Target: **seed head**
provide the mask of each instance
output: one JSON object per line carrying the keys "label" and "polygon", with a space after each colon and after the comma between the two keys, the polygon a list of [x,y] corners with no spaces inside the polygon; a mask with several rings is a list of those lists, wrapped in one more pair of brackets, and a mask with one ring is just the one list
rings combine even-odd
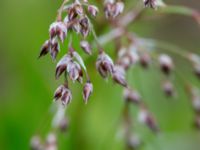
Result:
{"label": "seed head", "polygon": [[50,50],[51,45],[50,40],[49,40],[45,41],[45,42],[42,46],[40,53],[39,58],[46,55]]}
{"label": "seed head", "polygon": [[75,61],[70,61],[67,66],[67,72],[68,74],[70,79],[74,82],[80,78],[82,78],[83,74],[82,70],[79,64]]}
{"label": "seed head", "polygon": [[123,96],[126,102],[129,102],[137,104],[140,103],[141,99],[141,97],[140,95],[137,91],[133,90],[129,89],[131,88],[125,88],[124,91]]}
{"label": "seed head", "polygon": [[68,105],[71,101],[72,99],[72,95],[70,90],[68,89],[66,85],[62,85],[60,86],[56,89],[56,90],[54,94],[54,97],[55,101],[60,100],[61,100],[61,101],[64,106]]}
{"label": "seed head", "polygon": [[80,33],[84,36],[82,37],[87,37],[90,31],[89,22],[87,17],[82,17],[84,18],[81,18],[79,22],[80,26]]}
{"label": "seed head", "polygon": [[140,111],[138,116],[138,120],[142,123],[149,127],[152,131],[157,132],[159,131],[159,129],[156,122],[154,118],[150,113],[151,112],[148,112],[146,108],[140,108]]}
{"label": "seed head", "polygon": [[165,81],[163,84],[163,90],[166,95],[167,96],[172,97],[170,96],[174,96],[175,92],[174,93],[174,88],[173,84],[169,81]]}
{"label": "seed head", "polygon": [[167,75],[169,75],[171,71],[173,68],[173,62],[170,56],[169,56],[165,54],[161,54],[159,57],[159,61],[161,69],[163,72],[164,73]]}
{"label": "seed head", "polygon": [[90,55],[92,54],[91,48],[90,44],[86,41],[81,41],[80,44],[81,48],[85,51],[84,52]]}
{"label": "seed head", "polygon": [[156,9],[158,7],[164,7],[165,6],[165,2],[164,4],[163,0],[143,0],[144,2],[145,7],[149,7],[153,9]]}
{"label": "seed head", "polygon": [[89,98],[93,91],[93,87],[92,83],[88,81],[84,86],[83,91],[83,98],[86,104],[87,104]]}
{"label": "seed head", "polygon": [[66,39],[67,32],[67,28],[63,22],[59,21],[52,23],[50,26],[49,32],[51,40],[52,39],[56,37],[57,37],[62,41],[60,42],[64,42],[65,37]]}
{"label": "seed head", "polygon": [[138,62],[139,58],[137,51],[134,46],[130,46],[129,49],[123,48],[120,49],[118,55],[119,58],[118,63],[119,64],[122,66],[123,66],[123,68],[127,70],[128,69],[134,64]]}
{"label": "seed head", "polygon": [[68,88],[64,88],[62,92],[62,94],[61,101],[64,106],[68,105],[71,101],[72,100],[72,96],[71,92]]}
{"label": "seed head", "polygon": [[55,75],[57,80],[63,72],[66,71],[67,67],[67,65],[68,65],[71,60],[72,62],[72,59],[70,55],[64,55],[61,59],[57,64],[56,69],[56,74]]}
{"label": "seed head", "polygon": [[117,65],[113,67],[115,68],[114,69],[112,75],[113,80],[117,83],[125,87],[127,86],[127,83],[125,77],[125,71],[123,67],[118,65]]}
{"label": "seed head", "polygon": [[88,8],[88,12],[94,17],[96,17],[98,12],[99,12],[98,8],[97,7],[93,5],[89,5]]}
{"label": "seed head", "polygon": [[67,88],[63,85],[60,85],[56,90],[54,94],[54,100],[56,101],[62,97],[62,93],[64,88]]}
{"label": "seed head", "polygon": [[103,53],[100,53],[96,62],[96,67],[98,71],[103,78],[107,78],[109,74],[112,74],[114,66],[112,59],[106,54],[104,53],[106,52],[101,52]]}
{"label": "seed head", "polygon": [[149,54],[147,53],[143,53],[145,54],[142,54],[139,58],[141,66],[145,68],[149,68],[147,67],[149,66],[151,62],[151,58]]}
{"label": "seed head", "polygon": [[55,60],[59,51],[60,51],[60,46],[56,38],[55,38],[51,40],[51,46],[50,53],[53,60]]}
{"label": "seed head", "polygon": [[117,16],[123,12],[124,7],[124,3],[122,2],[117,2],[115,3],[111,1],[107,1],[105,4],[104,9],[105,15],[107,19],[113,19],[117,17]]}

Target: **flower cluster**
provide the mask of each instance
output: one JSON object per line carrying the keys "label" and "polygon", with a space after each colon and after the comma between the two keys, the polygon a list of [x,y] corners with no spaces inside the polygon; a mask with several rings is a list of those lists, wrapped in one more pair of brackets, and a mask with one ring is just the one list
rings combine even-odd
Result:
{"label": "flower cluster", "polygon": [[[67,52],[57,63],[55,71],[55,78],[58,79],[63,75],[65,80],[55,91],[54,96],[54,100],[57,105],[57,109],[52,122],[53,126],[60,129],[61,131],[65,131],[68,127],[68,119],[66,119],[65,114],[66,107],[72,101],[73,95],[69,85],[70,82],[75,83],[79,83],[83,85],[82,93],[84,102],[86,105],[93,91],[93,85],[90,79],[84,60],[78,51],[73,46],[72,36],[76,36],[81,37],[79,41],[79,46],[83,51],[86,54],[90,56],[94,55],[94,45],[96,45],[98,51],[98,55],[95,63],[96,65],[96,69],[103,79],[111,78],[116,83],[123,87],[123,97],[125,105],[124,110],[125,137],[126,143],[129,148],[134,149],[140,145],[140,140],[132,134],[131,124],[132,118],[129,113],[129,105],[135,104],[139,108],[138,115],[138,121],[146,126],[155,133],[160,131],[158,123],[143,99],[138,90],[131,86],[126,78],[126,74],[138,64],[144,69],[148,69],[152,65],[156,64],[161,73],[162,72],[165,79],[162,83],[162,89],[167,97],[174,97],[176,94],[176,88],[173,84],[171,76],[175,70],[175,63],[172,58],[166,53],[157,53],[151,49],[161,48],[156,46],[156,42],[138,37],[135,33],[133,33],[126,28],[129,23],[139,16],[144,8],[136,12],[127,13],[127,15],[122,16],[125,6],[123,2],[115,0],[105,0],[104,7],[105,19],[109,20],[113,26],[112,31],[101,37],[97,37],[91,21],[90,22],[90,17],[95,18],[99,12],[98,7],[89,3],[87,0],[74,0],[72,4],[67,4],[68,0],[64,0],[58,12],[56,21],[51,24],[49,28],[49,38],[43,45],[40,52],[39,57],[45,56],[49,53],[54,61],[56,59],[60,50],[60,44],[64,44],[67,38],[69,40],[68,45]],[[31,142],[32,148],[34,150],[39,150],[43,149],[48,150],[52,150],[57,149],[56,135],[50,134],[46,140],[46,144],[41,144],[39,137],[34,137]],[[200,58],[198,55],[194,54],[183,53],[178,51],[171,51],[184,57],[188,61],[192,63],[195,75],[200,78]],[[190,90],[192,104],[196,114],[196,124],[200,129],[200,117],[199,113],[200,109],[200,103],[198,90]],[[116,45],[116,55],[115,60],[105,52],[102,41],[109,42],[113,40]],[[154,9],[160,6],[164,6],[163,0],[143,0],[144,6],[149,7]],[[94,38],[93,44],[90,43],[88,39],[89,34],[92,34]],[[123,25],[119,22],[122,20],[125,21]],[[66,12],[67,15],[63,17]],[[116,17],[122,17],[119,19]]]}

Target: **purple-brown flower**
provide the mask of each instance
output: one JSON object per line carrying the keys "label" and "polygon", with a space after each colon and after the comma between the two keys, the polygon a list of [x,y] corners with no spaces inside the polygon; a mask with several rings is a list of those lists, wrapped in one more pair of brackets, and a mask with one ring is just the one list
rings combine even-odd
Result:
{"label": "purple-brown flower", "polygon": [[72,95],[71,91],[67,88],[64,88],[62,92],[61,101],[64,106],[68,105],[71,101],[72,99]]}
{"label": "purple-brown flower", "polygon": [[140,62],[140,63],[142,67],[146,68],[150,65],[151,61],[151,58],[149,54],[147,53],[142,54],[139,58]]}
{"label": "purple-brown flower", "polygon": [[57,56],[57,54],[58,54],[60,50],[60,46],[56,38],[55,38],[51,40],[51,46],[50,53],[53,60],[55,60]]}
{"label": "purple-brown flower", "polygon": [[46,55],[48,53],[49,53],[51,45],[51,44],[50,40],[46,40],[44,44],[42,46],[40,53],[39,58]]}
{"label": "purple-brown flower", "polygon": [[87,35],[88,35],[90,31],[90,27],[88,18],[86,17],[84,17],[79,20],[80,28],[80,33],[84,36],[82,37],[87,37]]}
{"label": "purple-brown flower", "polygon": [[171,96],[169,97],[174,96],[175,93],[173,84],[169,81],[165,81],[163,84],[163,90],[166,95],[167,96]]}
{"label": "purple-brown flower", "polygon": [[88,81],[84,86],[83,91],[83,98],[85,103],[87,104],[89,98],[93,91],[93,87],[92,83]]}
{"label": "purple-brown flower", "polygon": [[88,12],[94,17],[96,17],[98,12],[99,12],[98,8],[97,7],[93,5],[89,5],[88,8]]}
{"label": "purple-brown flower", "polygon": [[61,57],[61,60],[57,63],[56,70],[56,74],[55,75],[57,80],[63,72],[66,71],[67,67],[67,66],[72,59],[70,55],[64,55],[62,59]]}
{"label": "purple-brown flower", "polygon": [[169,56],[165,54],[161,54],[159,57],[159,61],[161,69],[163,72],[164,73],[168,75],[168,73],[169,75],[172,70],[174,66],[173,63],[173,62],[170,56]]}
{"label": "purple-brown flower", "polygon": [[84,40],[80,42],[80,45],[84,52],[90,55],[92,54],[91,47],[89,43],[86,41]]}
{"label": "purple-brown flower", "polygon": [[156,0],[144,0],[144,3],[145,7],[149,7],[155,9],[156,7]]}
{"label": "purple-brown flower", "polygon": [[62,85],[60,86],[56,89],[56,90],[54,94],[54,97],[55,101],[60,100],[61,100],[61,101],[64,106],[68,105],[71,101],[72,99],[72,95],[70,90],[68,89],[66,85]]}
{"label": "purple-brown flower", "polygon": [[96,67],[101,76],[104,78],[108,77],[108,75],[113,73],[113,71],[114,65],[112,60],[105,52],[101,52],[98,57],[98,58],[96,62]]}
{"label": "purple-brown flower", "polygon": [[77,80],[82,81],[82,79],[83,73],[80,65],[75,61],[70,61],[67,66],[67,72],[69,76],[69,77],[73,82]]}
{"label": "purple-brown flower", "polygon": [[125,100],[125,101],[130,102],[137,104],[140,103],[141,99],[141,98],[140,94],[136,91],[129,88],[125,88],[124,91],[123,96]]}
{"label": "purple-brown flower", "polygon": [[117,83],[125,87],[127,86],[127,83],[125,77],[125,71],[123,67],[119,65],[118,65],[114,66],[114,67],[112,75],[112,79]]}
{"label": "purple-brown flower", "polygon": [[67,34],[67,29],[66,25],[62,22],[61,21],[57,21],[57,22],[52,23],[50,26],[49,32],[51,40],[52,39],[56,37],[57,37],[62,41],[60,42],[64,42],[64,40]]}
{"label": "purple-brown flower", "polygon": [[159,129],[156,122],[154,118],[147,109],[142,107],[141,109],[140,107],[139,115],[138,116],[138,120],[142,123],[149,127],[152,131],[157,132],[159,131]]}
{"label": "purple-brown flower", "polygon": [[111,19],[115,18],[116,17],[123,12],[124,7],[124,3],[123,2],[119,2],[113,3],[112,1],[108,1],[105,3],[104,10],[106,18]]}

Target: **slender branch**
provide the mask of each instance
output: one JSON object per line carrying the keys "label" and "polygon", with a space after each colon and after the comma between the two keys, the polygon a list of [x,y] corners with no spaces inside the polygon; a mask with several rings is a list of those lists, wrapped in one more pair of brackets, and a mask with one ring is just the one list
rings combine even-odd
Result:
{"label": "slender branch", "polygon": [[62,19],[62,12],[65,5],[69,0],[63,0],[63,2],[61,6],[58,11],[57,20],[57,21],[61,21]]}

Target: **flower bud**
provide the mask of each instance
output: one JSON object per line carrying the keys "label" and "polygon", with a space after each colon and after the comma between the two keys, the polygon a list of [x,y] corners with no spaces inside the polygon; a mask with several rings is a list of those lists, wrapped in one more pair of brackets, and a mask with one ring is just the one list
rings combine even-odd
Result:
{"label": "flower bud", "polygon": [[100,53],[96,62],[96,67],[101,76],[104,78],[108,77],[108,75],[113,73],[113,69],[114,65],[112,60],[108,55],[103,52],[101,53]]}
{"label": "flower bud", "polygon": [[141,55],[139,59],[140,59],[140,63],[142,67],[147,68],[149,67],[147,66],[149,66],[151,62],[151,58],[148,53],[145,53]]}
{"label": "flower bud", "polygon": [[56,36],[62,41],[60,42],[64,42],[64,40],[67,34],[67,28],[63,22],[59,21],[57,22],[55,22],[50,25],[49,34],[50,32],[50,38],[52,39],[56,37]]}
{"label": "flower bud", "polygon": [[45,41],[45,42],[42,47],[40,53],[39,58],[46,55],[50,50],[51,44],[49,40]]}
{"label": "flower bud", "polygon": [[84,11],[83,12],[83,7],[81,5],[79,1],[76,1],[74,4],[74,9],[77,15],[78,14],[80,16],[82,16]]}
{"label": "flower bud", "polygon": [[163,72],[164,73],[167,75],[169,75],[171,71],[173,68],[173,63],[171,57],[169,57],[169,56],[165,54],[161,54],[159,57],[159,61],[161,69]]}
{"label": "flower bud", "polygon": [[82,74],[82,70],[80,66],[77,62],[73,61],[70,61],[68,65],[67,66],[67,71],[69,75],[69,78],[74,82],[75,81],[80,77],[82,77],[83,73]]}
{"label": "flower bud", "polygon": [[156,7],[156,0],[144,0],[144,3],[145,7],[149,7],[155,9]]}
{"label": "flower bud", "polygon": [[56,90],[54,94],[54,100],[56,101],[61,98],[64,87],[65,89],[64,85],[60,85]]}
{"label": "flower bud", "polygon": [[93,5],[89,5],[88,8],[88,12],[94,17],[96,17],[98,12],[99,12],[98,8],[97,7]]}
{"label": "flower bud", "polygon": [[80,44],[81,48],[85,51],[84,52],[90,55],[92,54],[91,48],[90,44],[86,41],[81,41]]}
{"label": "flower bud", "polygon": [[111,1],[107,1],[105,4],[104,9],[105,15],[107,19],[113,19],[117,17],[117,16],[123,12],[124,7],[124,3],[122,2],[117,2],[115,3]]}
{"label": "flower bud", "polygon": [[138,120],[142,123],[149,127],[152,131],[157,132],[159,131],[159,129],[155,120],[152,115],[148,112],[146,108],[140,108],[140,111],[138,116]]}
{"label": "flower bud", "polygon": [[68,88],[64,88],[62,92],[61,101],[64,106],[68,105],[71,101],[72,100],[72,96],[71,92]]}
{"label": "flower bud", "polygon": [[51,42],[51,46],[50,53],[53,60],[55,60],[59,51],[60,51],[60,46],[57,40],[55,39],[54,38]]}
{"label": "flower bud", "polygon": [[165,6],[165,2],[164,4],[163,0],[143,0],[144,2],[145,7],[149,7],[153,9],[156,9],[158,7],[164,7]]}
{"label": "flower bud", "polygon": [[93,91],[93,86],[91,82],[87,82],[84,86],[83,91],[83,98],[85,102],[86,105],[87,103],[89,98]]}
{"label": "flower bud", "polygon": [[123,96],[126,102],[129,102],[137,104],[140,103],[141,99],[141,97],[139,93],[137,91],[126,88],[124,90]]}
{"label": "flower bud", "polygon": [[169,81],[165,81],[163,84],[163,91],[165,92],[166,96],[170,96],[168,97],[174,96],[175,92],[174,93],[174,88],[173,84]]}
{"label": "flower bud", "polygon": [[125,72],[124,68],[118,65],[119,66],[114,66],[114,69],[112,75],[113,80],[117,83],[125,87],[127,86],[127,83],[125,77]]}
{"label": "flower bud", "polygon": [[56,74],[55,75],[57,80],[63,72],[66,71],[67,66],[68,64],[72,59],[70,55],[64,55],[57,64],[56,69]]}
{"label": "flower bud", "polygon": [[87,17],[84,17],[80,19],[79,23],[81,28],[80,29],[80,33],[84,36],[82,37],[87,37],[90,31],[89,22]]}
{"label": "flower bud", "polygon": [[60,100],[64,106],[68,105],[71,101],[72,99],[72,95],[70,89],[67,88],[67,85],[60,85],[56,90],[54,94],[54,99],[55,101]]}

